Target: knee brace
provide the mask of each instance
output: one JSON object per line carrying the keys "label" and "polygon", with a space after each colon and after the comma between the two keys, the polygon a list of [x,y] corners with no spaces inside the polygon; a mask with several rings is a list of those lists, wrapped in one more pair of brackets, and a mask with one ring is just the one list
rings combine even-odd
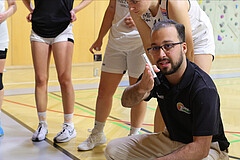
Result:
{"label": "knee brace", "polygon": [[3,88],[2,77],[3,73],[0,73],[0,90],[4,89]]}

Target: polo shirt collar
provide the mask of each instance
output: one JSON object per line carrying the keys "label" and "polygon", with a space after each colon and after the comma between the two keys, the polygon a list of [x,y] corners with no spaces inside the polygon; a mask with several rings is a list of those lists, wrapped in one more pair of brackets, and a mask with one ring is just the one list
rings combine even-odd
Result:
{"label": "polo shirt collar", "polygon": [[183,89],[187,87],[192,81],[194,74],[194,67],[188,59],[187,60],[187,66],[182,78],[180,82],[178,83],[177,88],[179,89]]}

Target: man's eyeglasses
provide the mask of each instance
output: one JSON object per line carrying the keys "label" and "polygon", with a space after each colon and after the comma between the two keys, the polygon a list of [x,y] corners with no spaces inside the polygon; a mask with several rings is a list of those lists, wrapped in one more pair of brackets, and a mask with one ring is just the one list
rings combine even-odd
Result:
{"label": "man's eyeglasses", "polygon": [[161,46],[155,46],[147,49],[148,53],[152,54],[150,55],[155,55],[159,54],[160,49],[162,49],[166,54],[169,53],[172,48],[174,48],[175,45],[181,44],[184,42],[180,42],[176,43],[171,43],[165,44]]}
{"label": "man's eyeglasses", "polygon": [[128,3],[131,3],[136,4],[140,1],[136,0],[129,0]]}

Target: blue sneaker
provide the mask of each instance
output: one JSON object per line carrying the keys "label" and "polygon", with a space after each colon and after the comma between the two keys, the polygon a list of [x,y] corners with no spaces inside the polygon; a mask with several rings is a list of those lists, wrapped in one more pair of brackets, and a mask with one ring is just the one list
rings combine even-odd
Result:
{"label": "blue sneaker", "polygon": [[3,128],[2,130],[1,123],[1,119],[0,122],[0,137],[4,135]]}

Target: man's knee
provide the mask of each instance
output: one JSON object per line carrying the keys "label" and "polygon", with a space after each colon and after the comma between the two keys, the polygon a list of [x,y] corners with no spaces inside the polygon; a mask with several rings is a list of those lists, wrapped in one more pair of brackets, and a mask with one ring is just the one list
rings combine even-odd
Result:
{"label": "man's knee", "polygon": [[222,160],[228,160],[229,158],[228,153],[225,151],[221,151],[219,146],[218,142],[213,142],[211,145],[208,156],[202,160],[213,160],[217,159]]}
{"label": "man's knee", "polygon": [[114,158],[111,156],[115,155],[116,148],[115,150],[116,145],[115,142],[117,140],[111,140],[107,145],[105,149],[104,154],[107,160],[110,160]]}

